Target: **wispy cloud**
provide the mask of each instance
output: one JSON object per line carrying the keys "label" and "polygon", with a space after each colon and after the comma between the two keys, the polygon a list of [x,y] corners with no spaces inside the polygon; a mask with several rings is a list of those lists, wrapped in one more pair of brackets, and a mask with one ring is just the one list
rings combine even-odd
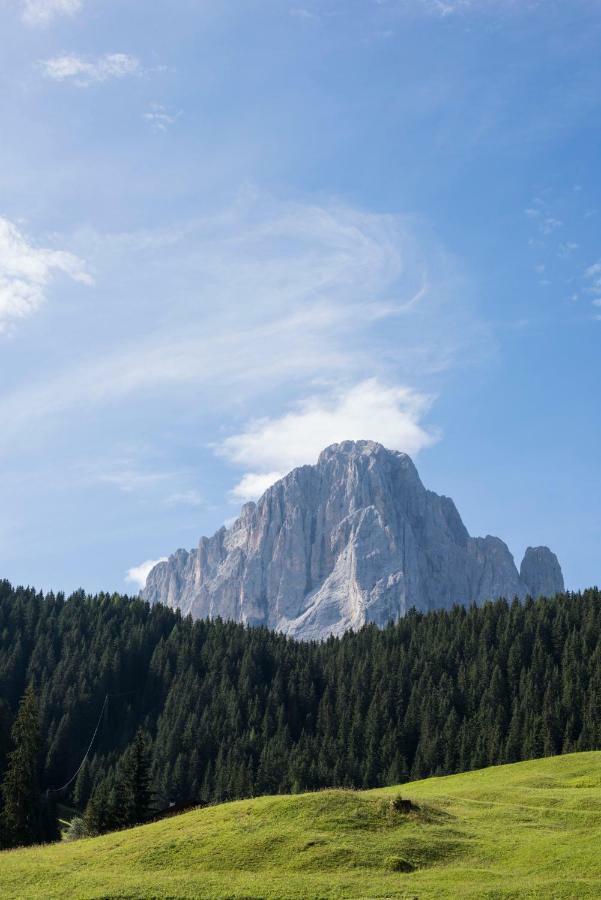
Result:
{"label": "wispy cloud", "polygon": [[205,505],[205,500],[197,489],[186,485],[192,480],[182,471],[163,469],[149,463],[143,448],[133,448],[131,453],[95,460],[88,460],[76,470],[75,476],[86,484],[107,485],[126,495],[132,495],[168,507],[189,507],[198,508]]}
{"label": "wispy cloud", "polygon": [[572,241],[568,241],[568,242],[561,244],[558,249],[558,256],[562,259],[567,259],[571,257],[579,248],[579,244]]}
{"label": "wispy cloud", "polygon": [[588,267],[585,271],[585,277],[590,280],[592,280],[595,285],[601,289],[601,260],[600,260]]}
{"label": "wispy cloud", "polygon": [[37,247],[26,238],[14,223],[0,216],[0,333],[6,330],[16,320],[25,318],[35,312],[44,302],[47,288],[56,274],[61,273],[78,282],[88,285],[94,283],[84,262],[72,253],[65,251]]}
{"label": "wispy cloud", "polygon": [[61,82],[69,81],[81,87],[85,87],[91,84],[124,77],[134,75],[140,72],[140,63],[136,57],[122,53],[111,53],[94,58],[85,58],[74,54],[57,56],[40,62],[40,66],[45,76],[50,79]]}
{"label": "wispy cloud", "polygon": [[234,463],[252,468],[233,489],[234,498],[250,499],[258,496],[284,472],[303,464],[315,462],[320,451],[327,445],[349,439],[373,439],[391,448],[414,454],[435,442],[438,437],[437,432],[424,426],[422,421],[430,406],[433,398],[404,386],[383,384],[375,377],[355,385],[308,397],[296,408],[278,418],[266,418],[250,422],[241,433],[226,438],[218,448],[218,452]]}
{"label": "wispy cloud", "polygon": [[[30,431],[35,420],[65,421],[72,413],[153,393],[153,397],[173,395],[199,402],[203,391],[222,409],[237,410],[288,385],[292,398],[311,395],[316,383],[356,383],[377,375],[385,383],[415,383],[416,378],[432,376],[459,362],[487,352],[489,335],[472,313],[464,282],[453,263],[429,236],[417,237],[411,223],[400,217],[373,214],[339,205],[282,204],[251,192],[231,207],[204,219],[178,225],[170,230],[106,236],[85,234],[79,243],[100,273],[110,266],[119,282],[130,285],[138,297],[134,331],[126,331],[110,346],[97,345],[94,355],[64,366],[63,371],[28,383],[0,399],[0,415],[5,423],[0,440],[4,444]],[[114,315],[116,331],[122,312],[108,292],[103,299],[105,315]]]}
{"label": "wispy cloud", "polygon": [[73,15],[81,10],[82,4],[82,0],[22,0],[22,10],[23,20],[30,25],[46,25],[57,16],[66,15]]}
{"label": "wispy cloud", "polygon": [[147,560],[136,566],[134,566],[127,570],[125,577],[126,583],[134,584],[140,590],[144,588],[148,576],[151,570],[159,563],[167,561],[167,557],[160,557],[162,558],[151,560]]}
{"label": "wispy cloud", "polygon": [[177,491],[167,496],[165,503],[169,506],[178,507],[176,506],[202,507],[205,503],[204,499],[200,493],[194,489],[188,489],[190,490]]}
{"label": "wispy cloud", "polygon": [[[571,303],[581,300],[583,292],[582,283],[583,272],[582,249],[582,239],[573,241],[571,231],[579,236],[582,232],[582,219],[586,218],[578,204],[580,189],[571,188],[568,194],[563,190],[544,188],[534,197],[523,211],[530,224],[530,235],[528,243],[536,257],[532,261],[534,271],[539,275],[545,275],[538,280],[542,288],[556,287],[564,293],[567,285],[571,285],[569,299]],[[576,208],[574,203],[576,197]]]}
{"label": "wispy cloud", "polygon": [[413,5],[410,1],[404,5],[415,9],[419,9],[445,18],[454,15],[473,13],[495,13],[512,11],[517,12],[538,7],[543,0],[414,0]]}
{"label": "wispy cloud", "polygon": [[438,13],[444,17],[464,11],[468,10],[474,6],[471,0],[421,0],[433,11]]}
{"label": "wispy cloud", "polygon": [[152,104],[150,110],[143,114],[143,118],[154,132],[165,132],[173,125],[182,114],[181,110],[175,112],[170,111],[160,104]]}
{"label": "wispy cloud", "polygon": [[319,21],[319,17],[317,13],[304,7],[296,7],[291,9],[290,10],[290,15],[295,18],[303,20],[307,22],[315,22]]}
{"label": "wispy cloud", "polygon": [[131,464],[122,464],[94,472],[94,478],[98,483],[112,485],[123,493],[130,494],[145,492],[169,481],[172,477],[171,473],[141,471]]}
{"label": "wispy cloud", "polygon": [[[595,263],[591,265],[585,270],[584,277],[587,283],[587,292],[593,295],[592,303],[595,308],[601,307],[601,259]],[[596,313],[595,317],[598,321],[601,317]]]}
{"label": "wispy cloud", "polygon": [[544,204],[539,200],[535,200],[533,205],[524,209],[524,214],[530,219],[536,221],[539,230],[542,235],[547,236],[563,226],[563,222],[557,218],[545,211]]}
{"label": "wispy cloud", "polygon": [[542,218],[541,225],[541,232],[545,235],[551,234],[558,229],[562,227],[563,223],[562,221],[551,216],[547,216]]}

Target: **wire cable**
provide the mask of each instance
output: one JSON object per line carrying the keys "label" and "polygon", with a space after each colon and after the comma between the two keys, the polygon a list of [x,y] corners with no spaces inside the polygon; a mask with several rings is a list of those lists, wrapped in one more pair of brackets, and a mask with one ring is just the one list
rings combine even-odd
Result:
{"label": "wire cable", "polygon": [[109,695],[108,692],[105,696],[101,711],[94,731],[90,742],[82,760],[79,766],[73,775],[65,784],[58,788],[51,789],[47,789],[47,794],[62,792],[64,790],[73,782],[81,770],[89,754],[92,747],[101,723],[103,715],[109,699]]}
{"label": "wire cable", "polygon": [[107,694],[105,696],[99,717],[89,745],[79,766],[70,779],[61,787],[52,789],[48,788],[45,794],[58,793],[66,789],[75,779],[81,770],[88,756],[93,745],[99,729],[105,709],[110,698],[118,698],[138,693],[138,689],[134,689],[129,691]]}

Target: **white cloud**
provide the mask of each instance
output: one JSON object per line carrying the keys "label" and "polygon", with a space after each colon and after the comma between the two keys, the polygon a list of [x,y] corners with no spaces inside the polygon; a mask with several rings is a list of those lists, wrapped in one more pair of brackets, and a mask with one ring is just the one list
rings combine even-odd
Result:
{"label": "white cloud", "polygon": [[125,580],[127,583],[131,583],[137,586],[140,590],[144,588],[148,576],[151,570],[159,563],[167,561],[167,557],[163,557],[153,560],[147,560],[137,566],[130,567],[126,573]]}
{"label": "white cloud", "polygon": [[563,259],[567,259],[573,255],[575,251],[579,249],[579,244],[577,243],[568,241],[560,245],[558,249],[558,256]]}
{"label": "white cloud", "polygon": [[48,23],[57,16],[62,15],[72,15],[78,12],[82,6],[82,0],[23,0],[22,7],[23,20],[28,24],[33,25],[44,25]]}
{"label": "white cloud", "polygon": [[66,55],[54,57],[47,60],[41,61],[40,65],[45,76],[53,80],[62,82],[70,80],[79,86],[87,86],[92,83],[105,81],[114,78],[120,78],[136,74],[140,71],[139,59],[127,54],[119,53],[112,53],[92,59],[87,59],[74,55]]}
{"label": "white cloud", "polygon": [[[563,226],[563,222],[548,211],[546,203],[538,198],[534,198],[531,206],[524,210],[525,215],[536,223],[540,234],[546,237],[550,235]],[[563,244],[564,247],[572,248],[571,244]],[[574,249],[578,245],[572,245]]]}
{"label": "white cloud", "polygon": [[420,8],[444,17],[462,13],[476,13],[520,11],[535,8],[540,4],[541,0],[418,0]]}
{"label": "white cloud", "polygon": [[[589,284],[586,290],[589,294],[597,295],[601,294],[601,259],[587,268],[584,273],[584,278]],[[597,306],[601,304],[601,298],[596,296],[592,303]]]}
{"label": "white cloud", "polygon": [[233,499],[244,503],[250,500],[254,500],[261,496],[268,488],[282,477],[283,473],[274,471],[263,474],[253,473],[247,473],[243,477],[235,486],[230,493]]}
{"label": "white cloud", "polygon": [[[159,398],[172,407],[172,400],[202,409],[205,401],[221,416],[246,407],[273,409],[271,396],[285,389],[290,397],[307,397],[319,383],[354,384],[376,375],[385,383],[411,383],[440,374],[458,362],[463,366],[491,350],[490,334],[472,313],[467,286],[455,263],[426,231],[402,217],[369,213],[333,203],[319,205],[284,203],[249,190],[230,207],[202,219],[179,224],[171,229],[104,236],[85,232],[77,244],[103,276],[102,310],[114,324],[111,344],[97,342],[85,358],[64,357],[63,366],[50,374],[31,372],[29,379],[0,398],[0,417],[4,423],[0,443],[5,448],[18,437],[30,439],[34,422],[67,423],[101,405],[134,402],[152,393],[154,409]],[[124,284],[134,299],[125,309],[121,301]],[[90,322],[81,320],[82,336],[87,340]],[[265,471],[282,471],[278,463]]]}
{"label": "white cloud", "polygon": [[315,462],[321,450],[328,445],[346,440],[368,439],[377,441],[391,449],[401,450],[413,455],[437,440],[437,434],[421,425],[421,421],[431,404],[432,398],[407,387],[384,384],[372,377],[346,389],[337,389],[328,393],[309,397],[296,409],[278,418],[266,418],[251,422],[243,431],[224,440],[217,451],[232,462],[258,470],[247,473],[232,492],[240,500],[258,496],[284,472],[303,464]]}
{"label": "white cloud", "polygon": [[541,230],[544,235],[548,235],[552,233],[563,225],[563,222],[560,220],[551,216],[546,216],[541,224]]}
{"label": "white cloud", "polygon": [[589,278],[593,278],[597,276],[601,276],[601,260],[588,267],[585,272],[585,277]]}
{"label": "white cloud", "polygon": [[468,0],[429,0],[429,7],[444,17],[470,9],[472,3]]}
{"label": "white cloud", "polygon": [[150,111],[143,114],[143,118],[154,132],[165,132],[170,126],[174,124],[181,114],[181,110],[176,112],[168,111],[164,106],[157,104],[152,104]]}
{"label": "white cloud", "polygon": [[77,282],[89,285],[94,283],[83,261],[71,253],[64,251],[39,248],[30,243],[13,223],[0,216],[0,334],[15,320],[22,319],[34,313],[45,300],[45,291],[55,274],[61,272]]}

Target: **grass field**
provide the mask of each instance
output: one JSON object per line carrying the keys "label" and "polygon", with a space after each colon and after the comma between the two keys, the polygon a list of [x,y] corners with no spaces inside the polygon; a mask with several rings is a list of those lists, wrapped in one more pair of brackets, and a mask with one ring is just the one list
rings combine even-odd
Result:
{"label": "grass field", "polygon": [[[335,791],[241,801],[197,810],[149,825],[93,839],[44,847],[6,852],[0,855],[0,897],[5,898],[76,898],[328,898],[332,897],[483,898],[601,898],[601,752],[568,755],[413,783],[402,787],[365,792]],[[419,807],[410,812],[396,811],[391,801],[399,792]]]}

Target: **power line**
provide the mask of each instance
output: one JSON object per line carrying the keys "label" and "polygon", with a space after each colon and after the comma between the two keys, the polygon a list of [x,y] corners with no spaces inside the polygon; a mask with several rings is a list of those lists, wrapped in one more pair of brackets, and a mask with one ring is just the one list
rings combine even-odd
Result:
{"label": "power line", "polygon": [[47,795],[53,793],[59,793],[66,789],[75,779],[81,770],[88,756],[93,745],[101,723],[104,712],[110,697],[116,698],[126,696],[137,692],[137,690],[132,690],[124,692],[111,694],[107,693],[104,699],[99,717],[90,742],[78,768],[67,782],[59,788],[47,789]]}

